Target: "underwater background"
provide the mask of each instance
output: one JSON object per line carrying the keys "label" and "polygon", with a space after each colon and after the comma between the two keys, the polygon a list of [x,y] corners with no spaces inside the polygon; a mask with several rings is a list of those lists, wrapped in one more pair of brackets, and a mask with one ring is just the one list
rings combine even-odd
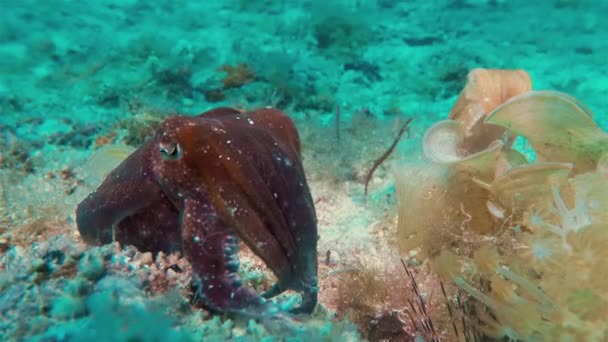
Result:
{"label": "underwater background", "polygon": [[[608,340],[608,273],[603,266],[608,244],[608,171],[607,105],[608,2],[587,0],[297,1],[157,1],[123,0],[68,1],[0,0],[0,341],[359,341],[479,341],[483,340],[596,341]],[[190,262],[178,253],[158,255],[115,243],[96,247],[84,244],[76,225],[75,208],[122,159],[153,136],[162,121],[174,114],[196,115],[219,106],[246,111],[269,106],[281,109],[294,121],[300,137],[302,160],[318,218],[318,305],[312,316],[249,319],[213,314],[192,304]],[[239,272],[245,284],[262,293],[276,277],[247,246],[241,246]],[[298,295],[288,293],[276,300],[286,305]],[[523,81],[511,87],[516,70]],[[484,125],[502,128],[490,134]],[[481,109],[473,105],[494,103]]]}

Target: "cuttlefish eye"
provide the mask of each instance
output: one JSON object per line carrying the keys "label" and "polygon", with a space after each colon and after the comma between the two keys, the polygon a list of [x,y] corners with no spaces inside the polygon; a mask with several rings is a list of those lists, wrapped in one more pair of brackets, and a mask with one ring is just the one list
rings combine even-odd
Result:
{"label": "cuttlefish eye", "polygon": [[180,145],[175,143],[166,143],[162,142],[160,143],[159,144],[159,151],[161,155],[162,158],[166,160],[174,160],[179,159],[182,155],[182,149]]}

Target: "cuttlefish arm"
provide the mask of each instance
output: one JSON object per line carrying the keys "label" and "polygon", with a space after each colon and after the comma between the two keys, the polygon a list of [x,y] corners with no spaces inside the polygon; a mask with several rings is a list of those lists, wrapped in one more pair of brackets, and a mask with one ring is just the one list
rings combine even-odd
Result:
{"label": "cuttlefish arm", "polygon": [[183,250],[185,255],[191,262],[194,274],[198,276],[199,286],[196,299],[209,309],[216,311],[224,311],[238,310],[244,307],[263,308],[265,301],[252,289],[243,285],[237,272],[239,267],[238,250],[238,239],[234,231],[223,222],[206,198],[186,198],[184,202],[183,212],[181,218],[181,225],[183,240]]}
{"label": "cuttlefish arm", "polygon": [[162,192],[154,180],[149,156],[153,147],[149,142],[134,152],[109,174],[100,186],[80,203],[76,210],[76,222],[81,236],[86,243],[94,245],[106,244],[112,242],[114,225],[162,197]]}

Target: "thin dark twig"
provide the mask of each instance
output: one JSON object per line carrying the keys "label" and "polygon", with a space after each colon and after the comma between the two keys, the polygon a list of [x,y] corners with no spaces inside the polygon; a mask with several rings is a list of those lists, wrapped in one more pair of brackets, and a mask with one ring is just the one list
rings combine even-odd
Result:
{"label": "thin dark twig", "polygon": [[[431,332],[430,328],[427,323],[426,325],[425,319],[422,319],[421,322],[423,330],[428,334],[431,334]],[[412,301],[408,298],[407,300],[410,307],[412,311],[418,315],[421,315],[421,313],[419,313],[420,309],[418,309],[417,311],[416,306],[413,305]],[[417,306],[420,308],[419,304],[417,302]],[[417,326],[416,329],[418,329]]]}
{"label": "thin dark twig", "polygon": [[[434,327],[433,321],[428,313],[424,300],[420,293],[418,288],[417,283],[413,275],[409,270],[404,260],[401,258],[401,262],[406,273],[411,283],[411,287],[418,299],[416,303],[421,313],[422,317],[422,322],[424,329],[427,333],[431,335],[431,341],[439,341],[438,335]],[[414,308],[409,298],[408,301],[411,307]]]}
{"label": "thin dark twig", "polygon": [[442,292],[446,301],[446,305],[450,316],[453,329],[457,338],[459,337],[458,329],[457,328],[452,311],[452,309],[450,305],[450,302],[445,290],[443,282],[441,280],[439,281]]}
{"label": "thin dark twig", "polygon": [[414,327],[415,331],[419,331],[419,329],[412,315],[409,310],[405,309],[404,311],[408,316]]}
{"label": "thin dark twig", "polygon": [[465,316],[467,316],[468,312],[462,303],[461,298],[460,289],[458,289],[456,293],[456,300],[460,310],[462,314],[461,319],[461,323],[463,327],[463,331],[465,339],[465,342],[469,342],[470,340],[470,334],[467,328]]}
{"label": "thin dark twig", "polygon": [[421,308],[421,311],[426,315],[427,313],[424,301],[423,301],[420,293],[418,289],[417,283],[415,279],[407,267],[404,260],[402,258],[401,260],[402,264],[412,284],[412,287],[415,292],[416,296],[418,297]]}
{"label": "thin dark twig", "polygon": [[408,118],[399,131],[396,137],[389,148],[387,149],[381,157],[375,160],[371,168],[367,173],[365,177],[365,183],[364,194],[366,198],[368,191],[369,180],[370,181],[375,171],[390,155],[393,151],[400,140],[402,136],[409,126],[409,125],[413,118]]}
{"label": "thin dark twig", "polygon": [[418,312],[414,306],[409,298],[407,300],[410,307],[414,313],[418,314]]}

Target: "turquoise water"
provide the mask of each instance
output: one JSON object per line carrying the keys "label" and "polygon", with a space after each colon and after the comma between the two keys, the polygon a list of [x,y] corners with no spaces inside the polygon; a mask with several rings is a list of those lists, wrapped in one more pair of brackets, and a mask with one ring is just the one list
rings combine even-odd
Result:
{"label": "turquoise water", "polygon": [[[602,129],[608,129],[606,113],[608,37],[608,2],[564,0],[344,1],[155,1],[22,1],[0,0],[0,340],[75,341],[256,340],[373,340],[454,339],[450,320],[438,313],[437,333],[429,333],[418,320],[404,316],[396,323],[385,317],[393,310],[404,312],[406,306],[368,283],[341,276],[367,265],[382,279],[399,277],[401,285],[409,290],[396,241],[398,208],[391,163],[422,161],[421,140],[432,123],[446,118],[473,68],[522,69],[530,74],[534,90],[558,90],[580,99],[595,115],[593,119]],[[177,255],[156,257],[118,244],[94,247],[84,244],[76,227],[75,208],[125,156],[150,138],[162,120],[174,114],[195,115],[217,107],[230,107],[245,111],[268,106],[282,109],[295,123],[301,140],[302,159],[319,220],[319,304],[311,320],[282,313],[278,322],[263,315],[254,319],[211,314],[189,303],[191,293],[188,260]],[[240,272],[246,284],[261,292],[271,284],[273,275],[250,249],[242,252]],[[375,161],[392,143],[406,118],[414,119],[390,158],[377,169],[364,196],[365,175]],[[423,297],[443,300],[436,284],[430,285],[433,272],[427,266],[415,267]],[[378,291],[369,302],[355,303],[339,289],[361,285],[360,293]],[[292,293],[278,299],[278,305],[288,306]],[[446,308],[443,302],[430,307],[438,312]]]}

